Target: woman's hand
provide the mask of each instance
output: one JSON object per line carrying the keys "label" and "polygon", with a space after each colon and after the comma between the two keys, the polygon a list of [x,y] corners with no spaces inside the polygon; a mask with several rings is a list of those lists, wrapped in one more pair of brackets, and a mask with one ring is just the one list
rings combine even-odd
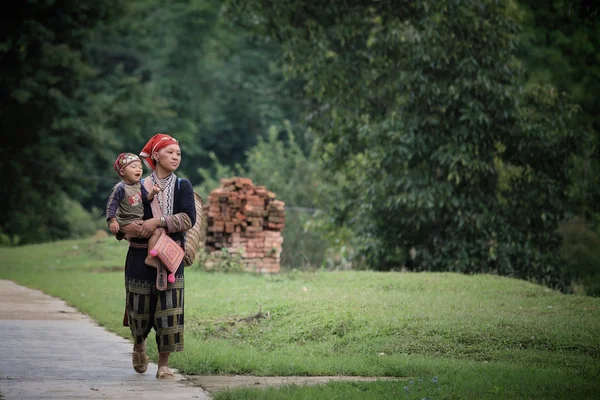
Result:
{"label": "woman's hand", "polygon": [[153,232],[160,226],[160,218],[152,218],[146,220],[142,222],[140,233],[140,237],[145,238],[146,238],[150,237]]}

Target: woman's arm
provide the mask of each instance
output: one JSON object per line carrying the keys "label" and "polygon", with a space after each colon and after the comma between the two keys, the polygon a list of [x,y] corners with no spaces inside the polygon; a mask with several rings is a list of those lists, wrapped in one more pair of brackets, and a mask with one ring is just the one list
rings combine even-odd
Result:
{"label": "woman's arm", "polygon": [[166,228],[169,233],[182,232],[186,231],[192,228],[195,223],[196,219],[195,199],[194,196],[193,188],[189,180],[185,179],[180,179],[179,199],[178,197],[180,212],[171,216],[165,216]]}
{"label": "woman's arm", "polygon": [[140,230],[139,237],[144,238],[149,238],[155,230],[161,226],[161,221],[159,217],[155,217],[148,219],[144,220],[142,224],[140,226]]}

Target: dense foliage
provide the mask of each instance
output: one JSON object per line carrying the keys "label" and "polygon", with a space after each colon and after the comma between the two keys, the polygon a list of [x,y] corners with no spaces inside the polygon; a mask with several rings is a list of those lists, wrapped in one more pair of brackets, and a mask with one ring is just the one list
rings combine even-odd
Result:
{"label": "dense foliage", "polygon": [[3,62],[1,119],[4,132],[13,139],[2,144],[0,166],[6,175],[2,183],[2,208],[6,211],[0,219],[0,233],[14,243],[27,243],[65,238],[74,233],[66,215],[71,208],[63,193],[89,209],[103,209],[110,188],[118,181],[111,164],[119,153],[125,151],[138,152],[155,132],[169,132],[176,136],[184,148],[185,158],[179,173],[197,182],[200,178],[196,169],[211,166],[210,152],[215,152],[225,163],[242,162],[246,150],[253,146],[272,124],[295,115],[306,105],[288,95],[295,82],[285,82],[277,63],[277,47],[250,40],[241,28],[233,26],[221,16],[219,1],[177,0],[164,7],[160,1],[84,1],[75,3],[45,0],[21,2],[15,9],[6,7],[5,14],[14,16],[1,27],[0,58]]}
{"label": "dense foliage", "polygon": [[115,17],[120,10],[118,1],[105,0],[96,2],[77,2],[63,8],[61,2],[49,1],[25,2],[14,9],[4,2],[3,9],[6,18],[1,27],[0,59],[3,69],[0,79],[2,90],[2,105],[0,115],[4,138],[1,149],[0,168],[3,172],[0,225],[2,231],[12,237],[21,236],[24,242],[63,238],[69,235],[65,213],[66,209],[62,194],[67,193],[80,201],[84,196],[89,178],[85,172],[93,171],[97,160],[106,158],[104,143],[114,139],[113,133],[103,122],[102,115],[106,110],[101,91],[93,90],[88,83],[96,78],[96,73],[84,56],[84,45],[103,24]]}
{"label": "dense foliage", "polygon": [[[559,283],[554,273],[561,264],[557,251],[558,236],[553,233],[567,210],[564,195],[567,185],[567,164],[573,148],[573,136],[568,123],[571,112],[550,89],[521,96],[518,64],[514,57],[517,44],[518,26],[510,3],[491,1],[433,2],[354,2],[319,4],[307,1],[266,2],[233,1],[242,19],[259,21],[260,32],[281,40],[291,75],[305,78],[307,94],[328,107],[313,126],[323,140],[331,165],[342,171],[359,156],[366,158],[364,179],[355,182],[351,212],[355,214],[353,221],[362,237],[376,237],[367,247],[373,266],[390,269],[393,265],[388,257],[399,246],[414,246],[420,254],[419,269],[470,272],[495,272]],[[497,166],[497,159],[517,170],[503,191],[498,184],[502,172]]]}
{"label": "dense foliage", "polygon": [[[3,175],[0,226],[0,243],[31,243],[85,235],[102,225],[102,212],[108,192],[117,179],[111,166],[118,152],[138,150],[156,132],[171,132],[181,141],[185,155],[178,173],[206,192],[224,176],[241,172],[266,185],[290,206],[287,237],[288,265],[356,266],[358,262],[384,270],[406,266],[417,270],[486,271],[563,285],[569,281],[588,282],[598,276],[594,253],[580,248],[571,236],[591,238],[600,227],[600,171],[597,87],[599,34],[597,20],[598,6],[586,0],[454,1],[351,1],[339,2],[232,0],[119,1],[113,0],[69,2],[45,0],[19,2],[3,25],[0,52],[3,65],[0,119],[7,138],[0,149]],[[577,230],[556,228],[573,214],[583,219]],[[410,248],[417,250],[417,259],[406,259]]]}
{"label": "dense foliage", "polygon": [[579,149],[571,172],[573,181],[571,192],[571,201],[576,212],[582,215],[594,226],[600,226],[600,219],[596,220],[595,215],[600,212],[600,100],[597,95],[600,90],[600,65],[598,58],[598,50],[600,46],[599,3],[587,0],[555,0],[549,1],[521,0],[523,30],[517,56],[524,61],[526,86],[549,83],[555,86],[558,91],[568,93],[572,101],[581,107],[581,112],[576,116],[579,123]]}

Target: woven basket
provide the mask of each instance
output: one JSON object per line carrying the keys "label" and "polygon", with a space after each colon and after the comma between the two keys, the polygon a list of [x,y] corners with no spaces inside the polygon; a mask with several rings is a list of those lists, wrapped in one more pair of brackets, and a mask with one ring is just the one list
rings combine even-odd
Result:
{"label": "woven basket", "polygon": [[189,266],[193,264],[198,250],[204,248],[206,237],[206,221],[204,216],[202,199],[198,194],[194,192],[196,213],[196,221],[194,226],[185,233],[185,246],[184,265]]}

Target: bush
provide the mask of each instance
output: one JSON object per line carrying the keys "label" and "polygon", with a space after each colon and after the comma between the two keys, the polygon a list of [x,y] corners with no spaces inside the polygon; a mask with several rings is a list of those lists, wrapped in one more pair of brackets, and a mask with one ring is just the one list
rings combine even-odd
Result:
{"label": "bush", "polygon": [[81,238],[91,236],[98,230],[103,230],[108,231],[106,221],[105,223],[104,211],[94,207],[89,213],[81,204],[67,198],[65,200],[65,212],[64,216],[66,221],[70,238]]}
{"label": "bush", "polygon": [[220,186],[220,179],[238,175],[242,177],[245,173],[243,169],[240,165],[236,165],[233,167],[222,165],[218,159],[215,153],[211,152],[209,155],[213,165],[212,169],[206,168],[199,168],[197,171],[202,178],[202,183],[194,187],[194,191],[198,193],[202,198],[204,204],[207,204],[209,193]]}
{"label": "bush", "polygon": [[3,232],[1,228],[0,229],[0,246],[6,246],[6,247],[19,245],[20,240],[20,236],[16,235],[11,236],[4,233]]}
{"label": "bush", "polygon": [[589,229],[585,222],[580,218],[574,218],[560,225],[559,231],[563,237],[561,249],[562,254],[567,262],[564,269],[563,274],[571,283],[571,288],[582,285],[584,290],[587,295],[600,296],[600,236],[593,231]]}
{"label": "bush", "polygon": [[202,269],[208,272],[235,273],[239,273],[244,271],[242,257],[237,252],[233,252],[226,248],[222,248],[220,252],[209,254],[206,252],[198,252],[198,263]]}
{"label": "bush", "polygon": [[275,193],[278,199],[286,203],[286,225],[282,233],[284,240],[281,258],[281,265],[288,268],[303,267],[319,267],[326,264],[326,253],[337,253],[339,241],[330,234],[336,230],[324,229],[327,217],[319,209],[319,199],[324,197],[331,188],[332,184],[326,177],[320,161],[316,158],[314,148],[308,155],[303,152],[288,124],[286,122],[283,137],[279,137],[282,131],[276,127],[271,128],[266,139],[259,139],[258,144],[247,152],[247,162],[245,168],[239,165],[232,167],[222,165],[215,155],[211,155],[214,166],[210,169],[198,169],[199,174],[204,178],[203,183],[194,188],[205,199],[212,190],[220,186],[220,179],[235,176],[244,176],[250,178],[256,185],[260,185]]}
{"label": "bush", "polygon": [[286,225],[282,233],[284,239],[281,257],[281,265],[286,268],[293,268],[297,267],[308,268],[314,268],[322,265],[328,246],[328,244],[323,233],[316,229],[311,228],[314,223],[320,217],[320,213],[317,209],[313,211],[288,209],[286,212]]}

